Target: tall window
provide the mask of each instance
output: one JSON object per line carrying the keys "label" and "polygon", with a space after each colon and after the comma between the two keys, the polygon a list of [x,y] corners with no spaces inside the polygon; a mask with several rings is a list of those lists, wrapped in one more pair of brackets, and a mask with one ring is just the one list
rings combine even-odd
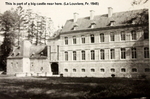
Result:
{"label": "tall window", "polygon": [[136,40],[136,32],[135,31],[131,31],[131,34],[132,40]]}
{"label": "tall window", "polygon": [[85,60],[85,51],[81,51],[82,55],[82,60]]}
{"label": "tall window", "polygon": [[65,52],[65,59],[67,62],[68,58],[68,52]]}
{"label": "tall window", "polygon": [[121,31],[121,41],[125,40],[125,32],[123,31]]}
{"label": "tall window", "polygon": [[81,36],[82,42],[83,43],[85,43],[85,36],[83,35]]}
{"label": "tall window", "polygon": [[76,44],[76,36],[73,36],[73,44]]}
{"label": "tall window", "polygon": [[91,60],[95,60],[95,53],[93,49],[91,52]]}
{"label": "tall window", "polygon": [[110,35],[110,41],[115,41],[115,36],[113,32],[111,32]]}
{"label": "tall window", "polygon": [[146,47],[144,49],[144,58],[149,58],[149,49],[150,48]]}
{"label": "tall window", "polygon": [[121,48],[121,59],[126,59],[126,49],[125,48]]}
{"label": "tall window", "polygon": [[132,58],[137,58],[136,52],[136,48],[132,48]]}
{"label": "tall window", "polygon": [[149,37],[149,35],[148,30],[144,30],[144,39],[148,39]]}
{"label": "tall window", "polygon": [[68,45],[68,37],[65,37],[65,45]]}
{"label": "tall window", "polygon": [[111,59],[115,59],[115,50],[114,49],[110,49]]}
{"label": "tall window", "polygon": [[94,35],[92,34],[90,35],[91,39],[91,43],[94,43]]}
{"label": "tall window", "polygon": [[105,59],[105,57],[104,50],[102,48],[100,51],[100,59]]}
{"label": "tall window", "polygon": [[102,32],[100,35],[100,42],[104,42],[104,34]]}
{"label": "tall window", "polygon": [[73,60],[76,60],[76,51],[73,51]]}

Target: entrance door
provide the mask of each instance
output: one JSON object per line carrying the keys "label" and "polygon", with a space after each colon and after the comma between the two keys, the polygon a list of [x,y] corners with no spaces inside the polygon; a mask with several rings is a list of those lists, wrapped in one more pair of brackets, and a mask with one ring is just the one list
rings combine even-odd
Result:
{"label": "entrance door", "polygon": [[58,67],[58,63],[52,63],[51,66],[51,70],[53,75],[58,75],[58,70],[59,72]]}

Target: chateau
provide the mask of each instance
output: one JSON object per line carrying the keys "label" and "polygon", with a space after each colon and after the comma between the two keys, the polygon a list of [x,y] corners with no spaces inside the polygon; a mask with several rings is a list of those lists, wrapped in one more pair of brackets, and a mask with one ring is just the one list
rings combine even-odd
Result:
{"label": "chateau", "polygon": [[142,75],[150,76],[149,51],[149,41],[148,18],[148,10],[144,9],[121,12],[113,13],[113,8],[109,7],[107,14],[99,15],[95,16],[93,10],[90,11],[90,16],[82,18],[78,18],[78,13],[74,13],[74,18],[66,21],[66,23],[62,29],[57,31],[56,36],[48,39],[46,44],[31,44],[30,40],[25,40],[21,42],[20,46],[14,48],[13,52],[10,55],[7,60],[7,75],[26,76],[58,76],[62,75],[65,77],[110,77],[113,75],[116,77],[138,77]]}

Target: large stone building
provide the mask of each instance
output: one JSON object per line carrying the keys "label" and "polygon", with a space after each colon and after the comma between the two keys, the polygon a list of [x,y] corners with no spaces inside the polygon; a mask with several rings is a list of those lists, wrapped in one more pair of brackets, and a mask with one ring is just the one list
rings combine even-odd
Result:
{"label": "large stone building", "polygon": [[90,17],[78,18],[78,13],[74,13],[74,19],[67,20],[65,25],[61,31],[57,31],[55,37],[48,39],[46,45],[36,45],[30,44],[29,40],[24,40],[21,46],[17,47],[8,58],[7,65],[7,74],[20,74],[28,76],[34,75],[38,76],[45,76],[62,75],[66,77],[111,77],[113,74],[117,77],[138,77],[142,75],[150,76],[149,53],[149,45],[148,14],[148,10],[146,9],[137,10],[113,13],[113,10],[110,6],[108,9],[108,14],[100,15],[95,16],[93,10],[90,11]]}

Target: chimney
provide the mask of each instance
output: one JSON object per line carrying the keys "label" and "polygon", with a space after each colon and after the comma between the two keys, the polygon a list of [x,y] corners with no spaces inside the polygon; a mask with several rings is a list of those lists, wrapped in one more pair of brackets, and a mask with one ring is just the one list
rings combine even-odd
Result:
{"label": "chimney", "polygon": [[111,17],[113,13],[113,8],[112,7],[108,7],[108,17]]}
{"label": "chimney", "polygon": [[94,19],[94,15],[95,11],[94,10],[90,10],[90,20],[93,20]]}
{"label": "chimney", "polygon": [[73,19],[74,23],[77,22],[78,16],[79,14],[78,13],[74,13],[74,21]]}

